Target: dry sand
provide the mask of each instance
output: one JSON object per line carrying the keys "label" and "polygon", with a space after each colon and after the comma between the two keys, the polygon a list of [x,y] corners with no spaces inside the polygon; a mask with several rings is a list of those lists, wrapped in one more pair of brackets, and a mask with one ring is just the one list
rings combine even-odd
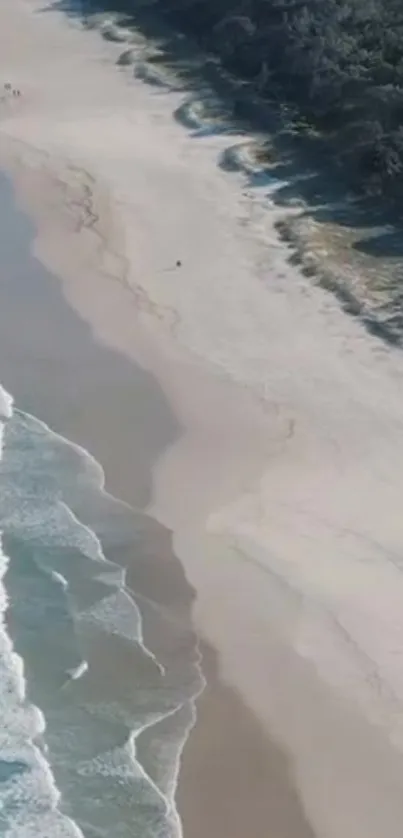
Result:
{"label": "dry sand", "polygon": [[[262,727],[287,753],[288,769],[314,834],[324,838],[398,838],[403,820],[403,580],[402,576],[403,364],[401,355],[371,338],[339,309],[335,301],[288,265],[286,252],[273,230],[278,213],[262,190],[243,194],[241,179],[218,170],[216,161],[228,142],[224,135],[194,138],[171,118],[184,95],[152,88],[112,66],[123,46],[104,42],[97,31],[81,31],[60,12],[45,12],[37,0],[2,0],[0,11],[0,83],[9,81],[23,92],[20,98],[3,103],[0,126],[1,161],[13,174],[22,204],[31,211],[38,226],[36,255],[60,277],[65,297],[90,325],[94,336],[154,373],[184,431],[162,455],[155,470],[152,513],[174,533],[174,546],[197,593],[194,616],[199,632],[218,651],[221,675]],[[209,833],[234,835],[234,803],[226,821],[220,820],[220,799],[233,787],[240,808],[249,812],[248,835],[261,838],[262,811],[236,768],[242,756],[253,762],[241,743],[236,756],[228,747],[237,735],[240,705],[220,691],[212,714],[209,693],[200,714],[201,723],[184,760],[183,786],[190,801],[192,766],[200,759],[209,775]],[[209,736],[227,746],[234,784],[222,780],[223,766],[201,752]],[[301,811],[287,833],[302,836],[307,828]],[[188,808],[184,817],[186,835],[192,835]],[[197,747],[202,723],[208,731]],[[228,709],[225,726],[222,722],[222,702]],[[192,807],[200,818],[200,796]],[[142,55],[144,47],[139,38],[134,48]],[[276,824],[272,838],[283,834]],[[118,476],[111,487],[119,492]]]}

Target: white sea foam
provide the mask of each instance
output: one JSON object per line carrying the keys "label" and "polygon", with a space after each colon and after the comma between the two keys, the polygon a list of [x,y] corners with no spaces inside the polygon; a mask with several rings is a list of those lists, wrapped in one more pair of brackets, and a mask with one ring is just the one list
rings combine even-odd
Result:
{"label": "white sea foam", "polygon": [[77,667],[68,670],[67,673],[70,679],[75,681],[81,678],[88,670],[88,662],[84,659]]}
{"label": "white sea foam", "polygon": [[13,399],[11,395],[0,385],[0,418],[8,419],[12,417],[13,411]]}
{"label": "white sea foam", "polygon": [[[152,660],[162,677],[166,670],[144,642],[141,612],[126,585],[125,570],[106,559],[100,539],[92,529],[80,521],[63,499],[63,493],[50,478],[44,504],[39,496],[34,501],[29,491],[27,501],[19,497],[18,490],[12,500],[5,499],[7,527],[12,531],[23,532],[29,540],[37,538],[46,545],[76,547],[83,555],[100,564],[97,578],[111,585],[111,594],[84,611],[74,613],[77,624],[90,623],[98,626],[99,630],[118,635],[138,645],[144,654]],[[75,825],[58,812],[59,793],[55,786],[49,765],[45,759],[45,746],[40,752],[33,743],[36,737],[45,733],[45,721],[41,713],[26,702],[22,660],[14,655],[14,690],[19,687],[19,719],[16,713],[12,714],[14,725],[22,751],[17,751],[13,739],[3,743],[15,760],[23,752],[28,771],[15,781],[13,787],[21,806],[21,811],[13,820],[7,838],[30,838],[34,836],[79,836],[80,832]],[[158,798],[164,805],[164,810],[175,834],[181,835],[180,821],[175,806],[175,796],[181,753],[194,719],[194,701],[187,700],[186,705],[189,709],[189,724],[180,725],[179,740],[174,737],[167,743],[161,740],[163,751],[163,764],[156,783],[151,779],[137,760],[135,742],[140,732],[181,711],[180,705],[158,715],[151,713],[148,722],[135,731],[124,749],[127,770],[134,781],[135,775],[141,782],[146,794],[150,793],[157,804]],[[115,503],[121,503],[105,492],[105,477],[102,467],[86,450],[55,433],[43,422],[15,409],[15,418],[24,431],[43,434],[45,448],[40,444],[37,451],[29,449],[30,465],[35,471],[35,479],[57,470],[63,463],[57,452],[58,444],[76,451],[85,467],[82,472],[88,485],[94,487]],[[82,678],[88,669],[88,662],[82,659],[79,664],[66,671],[67,680],[65,686]],[[47,571],[55,582],[68,592],[69,575],[67,566],[62,571],[51,569]],[[82,773],[94,771],[106,773],[112,769],[106,754],[101,763],[81,765]],[[12,484],[20,468],[27,476],[27,471],[21,463],[15,465],[14,473],[10,455],[6,463],[10,492],[14,491]],[[116,771],[121,758],[117,752],[113,761]],[[14,425],[14,439],[18,447],[18,426]],[[35,800],[41,801],[42,816],[35,807]],[[5,678],[1,682],[10,689],[10,682]],[[3,611],[8,606],[4,591]],[[27,452],[22,446],[18,452],[25,456]],[[204,685],[200,673],[200,689]],[[11,447],[13,439],[12,433],[9,438]],[[52,443],[57,445],[52,453]]]}
{"label": "white sea foam", "polygon": [[[58,810],[60,793],[56,786],[50,766],[45,757],[47,746],[36,744],[45,733],[46,725],[44,716],[40,709],[28,702],[26,695],[26,685],[23,660],[15,651],[5,625],[5,617],[8,606],[7,592],[3,581],[6,575],[9,561],[3,551],[0,531],[0,764],[5,770],[0,792],[0,809],[6,824],[4,834],[5,838],[53,838],[83,838],[81,831],[75,823]],[[13,397],[0,386],[0,416],[4,421],[0,421],[0,454],[3,453],[5,423],[13,417]],[[55,572],[54,576],[65,587],[68,581]]]}
{"label": "white sea foam", "polygon": [[[77,517],[66,503],[59,501],[58,508],[63,510],[68,520],[74,522],[75,530],[80,536],[80,550],[90,557],[101,562],[110,568],[116,580],[116,573],[118,578],[117,592],[101,602],[95,612],[87,612],[88,618],[100,620],[104,627],[108,626],[113,633],[120,634],[135,642],[139,645],[146,656],[151,658],[163,676],[166,670],[145,644],[142,629],[142,620],[140,610],[125,585],[125,571],[106,559],[103,550],[101,541],[93,530],[81,521]],[[104,470],[97,460],[85,449],[53,431],[46,423],[29,414],[16,411],[19,415],[28,417],[30,421],[45,431],[49,438],[76,451],[86,462],[91,480],[106,497],[128,509],[129,505],[119,499],[119,501],[106,491]],[[103,572],[102,577],[103,581],[110,581],[107,576]],[[57,521],[58,533],[60,532],[60,520]],[[69,528],[69,538],[71,538],[71,528]],[[46,526],[49,532],[49,521]],[[50,509],[48,515],[53,514]]]}
{"label": "white sea foam", "polygon": [[48,426],[43,420],[39,419],[31,414],[16,409],[16,414],[28,420],[33,427],[42,430],[47,438],[76,451],[80,456],[82,462],[86,464],[87,468],[87,476],[100,490],[104,490],[105,484],[105,474],[101,465],[85,448],[57,433]]}
{"label": "white sea foam", "polygon": [[6,420],[11,418],[13,411],[13,398],[0,384],[0,461],[2,456],[4,441],[4,427],[5,423],[1,419]]}
{"label": "white sea foam", "polygon": [[0,808],[7,825],[4,832],[5,838],[29,838],[40,835],[45,838],[83,838],[82,833],[73,821],[63,815],[58,809],[60,794],[57,788],[49,765],[36,742],[45,732],[45,720],[41,711],[27,701],[23,661],[15,652],[5,626],[5,616],[8,605],[7,593],[3,582],[8,566],[8,559],[1,549],[1,538],[0,534],[0,716],[1,720],[0,735],[0,766],[4,767],[5,774],[0,791]]}
{"label": "white sea foam", "polygon": [[[163,676],[166,670],[144,643],[142,628],[142,620],[140,610],[125,586],[125,571],[106,559],[100,539],[92,529],[79,520],[67,504],[60,497],[56,503],[47,504],[45,509],[41,508],[39,520],[36,511],[31,502],[24,514],[31,538],[45,529],[48,542],[54,532],[58,544],[65,543],[72,547],[76,543],[80,552],[103,565],[108,572],[101,572],[102,580],[117,586],[117,591],[98,605],[98,611],[92,616],[110,630],[138,643],[145,655],[152,659]],[[35,428],[45,432],[47,440],[52,441],[76,451],[87,466],[87,475],[90,481],[104,496],[129,509],[128,505],[108,494],[105,489],[105,476],[102,467],[94,457],[85,449],[53,431],[46,423],[29,414],[16,410],[16,416],[24,418]],[[18,526],[21,530],[21,510],[18,509]]]}
{"label": "white sea foam", "polygon": [[143,638],[141,614],[137,605],[126,589],[123,587],[98,602],[91,608],[86,610],[79,615],[79,619],[83,622],[97,624],[101,630],[106,631],[111,634],[115,634],[139,645],[145,655],[153,661],[162,676],[165,676],[165,669],[152,652],[146,646]]}
{"label": "white sea foam", "polygon": [[[152,716],[149,721],[131,733],[126,743],[109,751],[99,754],[94,758],[80,763],[77,767],[78,774],[84,777],[93,776],[108,777],[118,779],[120,783],[141,784],[143,801],[149,796],[154,806],[159,802],[163,808],[164,815],[168,818],[177,836],[182,836],[182,829],[180,819],[176,809],[175,797],[181,752],[193,722],[186,730],[185,734],[180,741],[170,742],[170,761],[173,768],[171,775],[172,780],[164,790],[149,775],[144,769],[137,757],[136,741],[141,733],[166,719],[175,715],[182,710],[184,705],[180,705],[167,712]],[[185,703],[190,706],[192,720],[194,715],[194,701]]]}
{"label": "white sea foam", "polygon": [[[124,637],[129,641],[137,643],[145,655],[152,660],[162,676],[166,674],[165,668],[144,642],[141,612],[127,587],[125,570],[108,561],[104,555],[101,541],[93,530],[81,522],[65,503],[60,502],[68,519],[75,525],[76,532],[80,532],[80,549],[87,555],[105,564],[108,570],[97,575],[100,580],[116,585],[117,590],[84,612],[76,615],[80,621],[97,624],[101,630]],[[178,838],[182,835],[182,827],[175,801],[182,752],[196,719],[195,700],[205,687],[205,680],[202,674],[199,654],[195,666],[198,672],[199,686],[193,698],[185,702],[189,712],[187,724],[183,726],[182,734],[179,741],[168,741],[164,747],[163,759],[165,776],[162,784],[154,784],[136,758],[136,740],[142,731],[184,710],[184,704],[159,715],[152,714],[149,720],[133,733],[128,743],[122,750],[121,756],[126,755],[121,764],[116,748],[111,761],[106,755],[81,767],[82,772],[113,773],[111,766],[115,766],[114,771],[128,771],[128,764],[133,777],[142,778],[164,802],[166,813]],[[44,422],[40,422],[43,429],[56,441],[74,448],[86,461],[92,478],[100,492],[113,501],[118,501],[105,490],[105,477],[103,469],[88,451],[51,430]],[[84,660],[77,668],[69,674],[72,679],[81,677],[88,668]],[[119,504],[130,509],[127,504],[118,500]],[[30,417],[36,422],[40,421]]]}
{"label": "white sea foam", "polygon": [[68,589],[68,582],[64,576],[56,571],[51,570],[51,576],[53,580],[59,583],[64,589]]}
{"label": "white sea foam", "polygon": [[93,530],[85,524],[81,522],[64,501],[59,501],[58,506],[59,509],[67,519],[69,531],[72,531],[72,525],[80,544],[80,550],[83,554],[92,559],[110,565],[112,570],[115,566],[107,560],[103,552],[101,541]]}
{"label": "white sea foam", "polygon": [[[106,484],[105,473],[102,466],[99,462],[86,448],[56,432],[42,420],[28,413],[16,409],[15,412],[18,416],[24,417],[34,426],[41,429],[49,440],[76,452],[79,456],[81,463],[86,465],[85,473],[86,481],[97,489],[108,499],[129,511],[133,511],[129,504],[121,499],[116,498],[106,490]],[[87,527],[92,536],[101,544],[95,533]],[[79,521],[80,525],[84,528],[86,525]],[[13,405],[13,400],[11,396],[11,405]],[[73,514],[69,508],[69,513]],[[102,547],[100,549],[102,553]]]}
{"label": "white sea foam", "polygon": [[107,564],[114,573],[112,577],[104,573],[99,574],[99,579],[116,585],[117,591],[109,597],[104,599],[89,611],[81,616],[90,621],[100,621],[102,628],[125,637],[139,645],[145,655],[153,661],[162,675],[165,675],[165,668],[144,642],[141,613],[135,601],[126,587],[125,581],[126,575],[125,570],[108,561],[104,555],[101,542],[94,531],[80,521],[67,505],[63,504],[66,512],[85,535],[93,549],[90,553],[94,558]]}

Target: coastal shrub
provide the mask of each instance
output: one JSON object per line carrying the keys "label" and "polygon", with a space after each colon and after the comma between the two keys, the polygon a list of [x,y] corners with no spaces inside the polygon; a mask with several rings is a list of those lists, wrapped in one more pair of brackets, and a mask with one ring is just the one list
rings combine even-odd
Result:
{"label": "coastal shrub", "polygon": [[332,151],[349,170],[356,186],[369,192],[384,194],[402,206],[403,166],[403,3],[399,0],[240,0],[159,0],[161,5],[196,34],[203,45],[220,54],[223,63],[240,76],[254,81],[260,94],[272,97],[273,93],[296,106],[305,123],[312,125],[331,141]]}
{"label": "coastal shrub", "polygon": [[[305,135],[325,139],[328,149],[348,174],[357,189],[391,198],[397,207],[403,207],[403,0],[152,0],[151,4],[136,0],[80,0],[85,8],[104,6],[114,13],[138,15],[145,6],[154,14],[156,7],[179,27],[195,36],[203,48],[219,56],[224,67],[249,82],[260,96],[289,105],[299,131]],[[106,37],[120,39],[121,28],[112,23],[106,30]]]}

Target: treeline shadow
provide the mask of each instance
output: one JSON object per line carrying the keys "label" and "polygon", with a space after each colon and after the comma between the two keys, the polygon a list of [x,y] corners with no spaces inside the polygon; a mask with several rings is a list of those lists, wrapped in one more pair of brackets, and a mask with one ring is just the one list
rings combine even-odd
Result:
{"label": "treeline shadow", "polygon": [[[263,98],[254,84],[239,78],[224,69],[218,56],[203,51],[190,32],[181,27],[180,13],[164,10],[164,0],[65,0],[54,0],[43,10],[56,9],[92,28],[98,14],[110,14],[116,16],[121,27],[138,30],[156,49],[156,53],[147,57],[148,64],[167,72],[177,79],[179,88],[189,97],[174,113],[175,118],[196,136],[219,132],[246,136],[251,133],[267,134],[274,151],[274,162],[269,160],[266,170],[263,161],[259,172],[246,172],[249,187],[264,185],[264,173],[268,187],[275,181],[279,184],[275,193],[269,195],[278,205],[286,207],[299,197],[313,218],[320,222],[331,221],[342,226],[379,227],[380,222],[392,217],[377,200],[363,195],[353,194],[341,167],[335,161],[326,143],[319,135],[308,130],[299,132],[293,124],[285,125],[286,118],[275,93],[272,99]],[[211,110],[217,111],[217,124],[198,128],[188,105],[198,100],[205,104],[207,113]],[[125,43],[117,63],[123,66],[130,61],[127,55],[130,45]],[[219,165],[223,168],[237,168],[236,162],[228,164],[228,153],[224,153]],[[108,40],[119,40],[110,27],[101,32]],[[144,82],[158,86],[157,80],[145,75]],[[374,247],[374,256],[387,255],[387,247],[383,253]],[[218,113],[217,100],[222,104]],[[132,71],[141,76],[138,68]]]}
{"label": "treeline shadow", "polygon": [[[164,73],[175,80],[166,90],[178,89],[184,92],[185,99],[173,114],[195,139],[218,133],[234,137],[234,144],[223,151],[218,164],[224,170],[240,170],[244,173],[247,188],[267,188],[269,200],[280,207],[299,206],[306,217],[319,224],[332,224],[355,233],[356,240],[352,247],[357,256],[388,260],[394,265],[403,254],[403,242],[398,231],[397,218],[391,209],[376,197],[364,195],[354,191],[345,168],[339,163],[328,141],[304,124],[298,125],[298,116],[282,104],[276,90],[270,99],[261,97],[256,82],[244,80],[226,70],[218,56],[206,50],[184,24],[179,10],[167,9],[162,0],[54,0],[43,11],[55,9],[91,28],[97,24],[97,16],[109,14],[120,26],[103,27],[102,36],[113,41],[120,42],[119,28],[132,29],[142,35],[150,45],[150,53],[146,58],[147,71],[133,63],[133,73],[162,92],[164,88]],[[257,166],[244,166],[242,152],[254,143],[253,138],[263,145],[263,153]],[[126,41],[117,62],[121,66],[131,65],[130,43]],[[202,106],[207,119],[195,116],[194,103]],[[268,140],[267,162],[264,153],[265,136]]]}

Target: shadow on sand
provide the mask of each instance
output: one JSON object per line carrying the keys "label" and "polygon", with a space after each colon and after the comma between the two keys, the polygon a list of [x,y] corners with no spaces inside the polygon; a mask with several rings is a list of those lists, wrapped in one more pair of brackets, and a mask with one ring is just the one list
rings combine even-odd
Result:
{"label": "shadow on sand", "polygon": [[[403,256],[403,247],[398,229],[391,230],[395,220],[387,210],[372,198],[352,193],[345,177],[320,136],[296,125],[295,115],[275,98],[263,100],[254,82],[246,82],[225,71],[216,55],[202,51],[190,32],[183,32],[181,20],[166,13],[158,0],[53,0],[43,11],[57,9],[87,28],[99,27],[104,38],[123,45],[117,64],[122,67],[133,65],[133,74],[160,91],[182,90],[186,98],[173,114],[195,139],[218,134],[234,137],[234,143],[223,152],[217,164],[226,171],[239,171],[245,176],[247,188],[268,189],[267,199],[283,209],[299,207],[303,219],[318,226],[329,224],[349,233],[348,247],[353,268],[368,270],[368,260],[381,261],[387,287],[389,277],[391,306],[383,299],[382,311],[375,311],[373,301],[351,303],[352,289],[347,292],[350,301],[347,310],[360,318],[370,331],[395,344],[403,340],[396,322],[396,291],[402,280],[402,272],[396,261]],[[296,250],[292,248],[291,261],[303,264],[302,252],[311,244],[301,239]],[[318,277],[318,282],[334,292],[342,302],[344,293],[334,276],[332,284]],[[143,57],[137,40],[143,38]]]}

